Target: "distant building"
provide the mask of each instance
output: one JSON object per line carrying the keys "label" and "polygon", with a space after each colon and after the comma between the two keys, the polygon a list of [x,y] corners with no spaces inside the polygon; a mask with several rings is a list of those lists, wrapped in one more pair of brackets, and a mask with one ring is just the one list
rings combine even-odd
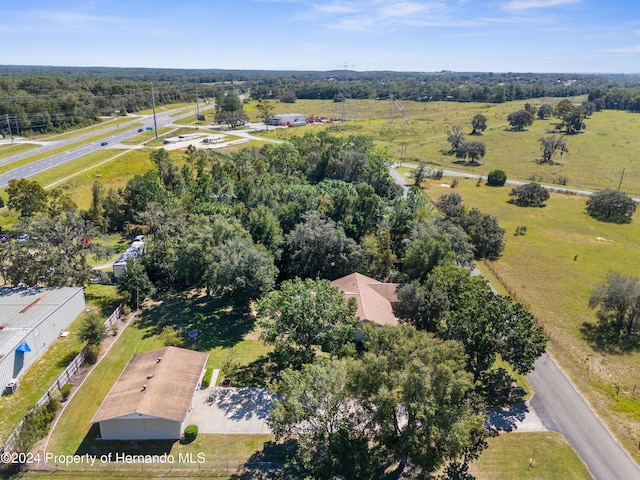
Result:
{"label": "distant building", "polygon": [[126,271],[126,263],[129,258],[137,258],[141,257],[144,252],[144,243],[143,236],[137,236],[131,244],[127,249],[113,264],[113,274],[116,279],[122,276]]}
{"label": "distant building", "polygon": [[[82,287],[61,287],[57,288],[0,288],[0,393],[10,393],[18,388],[20,377],[48,348],[85,309],[85,299]],[[11,388],[6,387],[12,382]]]}
{"label": "distant building", "polygon": [[292,113],[287,114],[280,114],[272,115],[267,123],[274,126],[302,126],[307,124],[305,116],[302,114]]}
{"label": "distant building", "polygon": [[133,356],[105,398],[90,423],[99,425],[101,438],[108,440],[147,440],[168,439],[172,440],[181,438],[188,415],[192,408],[193,396],[200,386],[204,375],[208,354],[176,347],[166,347]]}

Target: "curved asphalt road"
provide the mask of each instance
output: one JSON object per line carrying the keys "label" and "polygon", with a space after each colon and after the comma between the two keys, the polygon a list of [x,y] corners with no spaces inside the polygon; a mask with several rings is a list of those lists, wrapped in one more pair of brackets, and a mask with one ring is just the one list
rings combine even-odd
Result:
{"label": "curved asphalt road", "polygon": [[[527,377],[535,393],[530,403],[547,429],[556,431],[562,434],[587,467],[596,480],[625,480],[640,479],[640,468],[615,439],[558,367],[551,356],[544,354],[535,362],[534,369]],[[405,194],[409,188],[404,179],[393,167],[390,172],[396,183],[402,187]],[[461,176],[481,177],[478,175],[455,173]],[[445,175],[449,175],[454,172],[445,171]],[[512,181],[511,184],[525,183]],[[590,191],[583,194],[590,195]]]}
{"label": "curved asphalt road", "polygon": [[596,480],[625,480],[640,479],[640,468],[614,438],[576,390],[549,355],[545,354],[535,362],[535,369],[527,377],[535,392],[531,404],[548,429],[560,432],[580,457]]}
{"label": "curved asphalt road", "polygon": [[[536,361],[534,371],[527,376],[536,394],[530,402],[547,428],[561,433],[588,467],[595,480],[625,480],[640,479],[640,469],[613,437],[583,399],[549,355],[545,354]],[[10,171],[0,177],[0,187],[6,186],[10,178],[23,178],[99,149],[101,139],[96,142]],[[116,143],[137,134],[137,129],[107,137],[109,142]],[[408,187],[404,179],[395,169],[391,168],[392,177],[403,189],[406,195]],[[158,116],[158,126],[171,123],[169,112]],[[445,175],[467,176],[478,178],[483,176],[446,170]],[[592,192],[574,191],[588,196]],[[559,190],[569,190],[563,187],[548,187]],[[512,184],[522,184],[527,182],[508,181]]]}

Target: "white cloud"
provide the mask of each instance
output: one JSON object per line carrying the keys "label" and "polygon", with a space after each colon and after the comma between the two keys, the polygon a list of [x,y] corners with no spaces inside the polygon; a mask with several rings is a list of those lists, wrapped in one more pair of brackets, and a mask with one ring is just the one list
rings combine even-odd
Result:
{"label": "white cloud", "polygon": [[636,53],[640,53],[640,45],[635,45],[637,46],[632,46],[605,50],[608,52],[612,53],[631,54]]}
{"label": "white cloud", "polygon": [[503,9],[508,10],[522,10],[553,7],[570,4],[580,3],[583,0],[511,0],[511,1],[503,5]]}

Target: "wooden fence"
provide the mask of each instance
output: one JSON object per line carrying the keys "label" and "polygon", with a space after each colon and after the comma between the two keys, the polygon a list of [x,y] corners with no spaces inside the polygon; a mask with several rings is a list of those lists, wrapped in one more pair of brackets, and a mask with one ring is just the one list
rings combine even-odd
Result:
{"label": "wooden fence", "polygon": [[[67,367],[58,377],[36,403],[37,406],[42,406],[48,401],[52,393],[56,391],[60,391],[65,384],[70,382],[71,378],[83,364],[85,357],[85,348],[83,348],[79,354],[73,359]],[[109,329],[118,319],[122,315],[123,309],[123,304],[121,303],[114,311],[104,323],[106,329]]]}

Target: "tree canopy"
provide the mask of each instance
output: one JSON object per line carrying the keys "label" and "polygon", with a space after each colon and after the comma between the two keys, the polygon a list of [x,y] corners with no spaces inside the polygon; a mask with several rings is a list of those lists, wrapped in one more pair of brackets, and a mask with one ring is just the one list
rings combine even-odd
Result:
{"label": "tree canopy", "polygon": [[29,217],[37,213],[43,213],[47,204],[47,191],[43,189],[37,181],[21,178],[23,179],[11,179],[6,189],[8,196],[8,200],[7,205],[9,209],[17,211],[23,217]]}
{"label": "tree canopy", "polygon": [[473,393],[473,385],[470,375],[464,371],[464,355],[456,342],[444,342],[407,326],[365,328],[363,334],[364,353],[354,359],[325,362],[304,366],[301,371],[287,371],[272,390],[275,396],[269,422],[278,440],[295,439],[303,449],[300,456],[316,478],[378,478],[385,469],[399,461],[401,470],[409,464],[429,474],[450,463],[468,464],[486,445],[482,409]]}
{"label": "tree canopy", "polygon": [[509,114],[507,119],[513,130],[518,131],[524,131],[526,127],[532,125],[534,118],[532,114],[528,111],[523,109]]}
{"label": "tree canopy", "polygon": [[545,206],[545,202],[548,200],[550,195],[547,189],[535,182],[531,182],[531,183],[519,185],[513,188],[508,195],[514,197],[514,203],[519,206],[530,207],[541,207]]}
{"label": "tree canopy", "polygon": [[610,189],[606,189],[592,194],[586,201],[587,213],[592,217],[600,221],[623,224],[630,222],[638,204],[630,197],[626,193]]}
{"label": "tree canopy", "polygon": [[522,305],[508,297],[493,293],[485,279],[471,276],[468,270],[450,266],[435,268],[423,283],[412,282],[401,288],[398,294],[399,301],[394,310],[399,317],[419,328],[432,332],[442,339],[459,341],[464,347],[467,358],[467,368],[477,382],[491,366],[498,355],[513,365],[516,370],[522,373],[530,371],[536,358],[545,352],[546,341],[531,312]]}
{"label": "tree canopy", "polygon": [[553,164],[553,157],[559,152],[561,156],[565,153],[568,153],[568,149],[565,141],[563,137],[559,136],[551,135],[553,136],[539,138],[540,147],[542,152],[542,158],[541,163]]}
{"label": "tree canopy", "polygon": [[612,325],[618,335],[624,327],[628,336],[632,333],[636,320],[640,318],[640,282],[638,278],[624,275],[614,271],[609,271],[605,280],[598,284],[592,292],[589,302],[589,307],[593,309],[598,309],[598,316],[601,322],[606,325]]}
{"label": "tree canopy", "polygon": [[313,361],[316,347],[333,354],[340,355],[348,351],[355,334],[356,316],[355,318],[356,305],[354,300],[347,301],[342,291],[327,280],[295,279],[282,282],[279,289],[268,294],[258,302],[257,311],[258,323],[262,329],[261,338],[267,343],[275,346],[276,350],[286,362],[299,365]]}
{"label": "tree canopy", "polygon": [[471,122],[472,130],[471,135],[481,135],[487,127],[487,117],[479,113],[473,117]]}

